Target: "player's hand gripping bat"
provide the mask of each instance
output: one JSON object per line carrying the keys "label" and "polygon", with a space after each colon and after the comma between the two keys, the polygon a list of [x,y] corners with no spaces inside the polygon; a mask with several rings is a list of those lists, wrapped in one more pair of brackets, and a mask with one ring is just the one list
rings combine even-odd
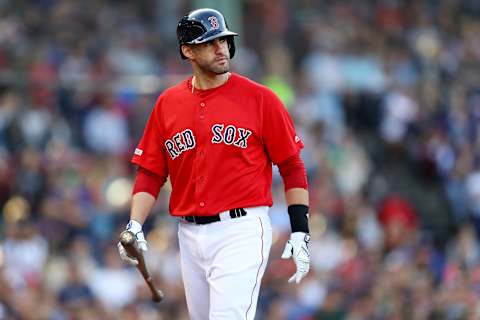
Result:
{"label": "player's hand gripping bat", "polygon": [[161,302],[164,297],[163,293],[155,287],[151,276],[147,268],[144,257],[142,251],[138,247],[138,245],[135,236],[132,232],[126,230],[121,233],[119,240],[121,244],[125,249],[130,256],[136,258],[138,262],[137,267],[147,284],[151,292],[152,296],[152,300],[157,303]]}

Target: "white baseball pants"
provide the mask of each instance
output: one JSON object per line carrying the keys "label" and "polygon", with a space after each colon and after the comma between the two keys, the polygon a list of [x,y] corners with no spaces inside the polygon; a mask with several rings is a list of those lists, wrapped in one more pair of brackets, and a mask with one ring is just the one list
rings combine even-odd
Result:
{"label": "white baseball pants", "polygon": [[261,280],[265,271],[272,242],[272,230],[267,206],[246,208],[247,215],[238,218],[230,219],[229,212],[221,213],[222,221],[201,225],[180,221],[178,234],[181,258],[181,267],[189,315],[192,320],[243,320],[254,319],[260,287]]}

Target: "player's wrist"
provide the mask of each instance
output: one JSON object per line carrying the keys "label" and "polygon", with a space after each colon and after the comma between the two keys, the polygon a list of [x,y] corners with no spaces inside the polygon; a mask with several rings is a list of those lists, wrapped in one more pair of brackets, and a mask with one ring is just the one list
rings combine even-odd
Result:
{"label": "player's wrist", "polygon": [[288,205],[288,212],[290,220],[291,227],[292,233],[303,232],[301,233],[309,234],[308,217],[309,207],[306,205],[298,204]]}
{"label": "player's wrist", "polygon": [[132,232],[134,235],[137,241],[138,247],[139,245],[140,250],[144,251],[148,251],[147,242],[145,238],[144,233],[142,229],[142,224],[139,222],[133,219],[131,219],[127,225],[126,230]]}
{"label": "player's wrist", "polygon": [[135,220],[131,219],[128,223],[126,227],[126,230],[133,232],[136,236],[137,233],[142,232],[142,224],[139,222]]}
{"label": "player's wrist", "polygon": [[290,235],[291,240],[292,240],[298,243],[299,242],[303,242],[301,241],[308,243],[310,242],[310,236],[308,233],[302,232],[295,232]]}

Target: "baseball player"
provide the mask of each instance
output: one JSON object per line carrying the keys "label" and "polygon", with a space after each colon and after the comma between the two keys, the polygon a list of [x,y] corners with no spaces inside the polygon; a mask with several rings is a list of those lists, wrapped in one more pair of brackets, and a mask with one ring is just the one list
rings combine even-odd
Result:
{"label": "baseball player", "polygon": [[[186,14],[178,23],[177,34],[181,57],[190,61],[194,75],[159,95],[140,141],[131,161],[138,166],[133,192],[130,219],[126,229],[135,233],[141,250],[147,250],[147,244],[142,229],[142,225],[152,209],[162,186],[169,175],[172,187],[169,208],[171,216],[179,217],[178,232],[182,274],[190,319],[254,319],[261,280],[266,267],[272,240],[272,231],[267,209],[272,205],[271,183],[272,179],[272,164],[277,165],[284,182],[292,233],[281,258],[293,258],[297,269],[288,282],[299,283],[309,270],[308,192],[305,168],[299,154],[303,144],[296,132],[290,116],[278,98],[271,90],[244,77],[230,72],[230,60],[235,54],[234,32],[229,30],[222,14],[214,9],[199,9]],[[138,263],[119,245],[121,258],[132,264]]]}

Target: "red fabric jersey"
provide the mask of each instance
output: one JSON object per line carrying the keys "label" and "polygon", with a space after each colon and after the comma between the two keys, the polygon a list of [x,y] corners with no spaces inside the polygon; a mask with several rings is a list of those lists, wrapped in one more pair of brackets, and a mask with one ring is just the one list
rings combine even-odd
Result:
{"label": "red fabric jersey", "polygon": [[303,143],[297,135],[291,118],[282,103],[270,89],[237,74],[232,74],[227,82],[216,88],[205,90],[195,89],[192,94],[191,77],[162,93],[159,97],[151,114],[140,142],[135,151],[132,162],[163,177],[170,175],[172,190],[169,207],[171,215],[197,215],[206,216],[230,209],[263,205],[272,206],[271,184],[272,176],[272,163],[277,164],[295,154],[303,147]]}

